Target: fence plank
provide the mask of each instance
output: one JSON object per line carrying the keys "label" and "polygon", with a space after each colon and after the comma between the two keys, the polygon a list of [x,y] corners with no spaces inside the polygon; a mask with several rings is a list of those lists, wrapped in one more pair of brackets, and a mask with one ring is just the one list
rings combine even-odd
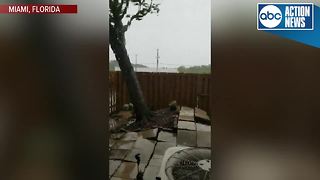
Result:
{"label": "fence plank", "polygon": [[[143,93],[148,106],[152,106],[155,109],[165,108],[170,101],[176,100],[178,104],[186,106],[194,107],[199,105],[199,107],[209,112],[209,84],[210,82],[209,75],[188,74],[168,73],[144,73],[138,72],[137,77],[140,83],[141,87]],[[109,77],[109,93],[110,97],[109,110],[111,112],[119,111],[125,103],[129,103],[129,97],[126,84],[120,72],[110,72]]]}

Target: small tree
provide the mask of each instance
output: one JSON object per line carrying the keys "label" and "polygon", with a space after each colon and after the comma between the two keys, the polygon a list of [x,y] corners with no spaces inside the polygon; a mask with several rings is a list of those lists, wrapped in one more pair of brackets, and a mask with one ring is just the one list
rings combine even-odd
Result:
{"label": "small tree", "polygon": [[[127,85],[130,99],[134,106],[137,117],[137,120],[141,120],[148,119],[150,115],[150,112],[144,100],[143,94],[138,80],[135,73],[129,58],[126,47],[126,43],[125,34],[131,25],[134,20],[139,21],[143,19],[146,15],[159,12],[159,4],[153,2],[153,0],[109,0],[109,21],[110,43],[112,51],[114,52],[115,56]],[[129,11],[133,11],[133,9],[136,9],[134,13],[130,13]]]}

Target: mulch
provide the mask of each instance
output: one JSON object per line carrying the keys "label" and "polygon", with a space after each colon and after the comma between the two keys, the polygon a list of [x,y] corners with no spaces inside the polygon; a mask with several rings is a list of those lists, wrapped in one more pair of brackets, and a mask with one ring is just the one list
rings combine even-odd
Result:
{"label": "mulch", "polygon": [[135,121],[129,125],[123,128],[124,129],[128,131],[139,131],[154,128],[160,128],[171,129],[173,130],[176,126],[179,112],[177,111],[171,111],[170,108],[164,108],[166,109],[161,109],[156,111],[152,111],[152,114],[150,118],[144,121]]}

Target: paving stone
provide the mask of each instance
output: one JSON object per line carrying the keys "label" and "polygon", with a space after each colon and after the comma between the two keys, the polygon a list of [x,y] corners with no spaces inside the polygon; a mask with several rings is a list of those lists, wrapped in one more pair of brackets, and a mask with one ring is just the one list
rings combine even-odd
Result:
{"label": "paving stone", "polygon": [[125,160],[128,161],[136,162],[135,155],[140,153],[141,163],[147,163],[151,157],[152,154],[154,149],[155,143],[154,141],[149,140],[141,138],[138,138],[136,142],[135,141],[134,149],[130,150],[130,151],[126,157]]}
{"label": "paving stone", "polygon": [[149,165],[146,169],[144,173],[143,178],[146,180],[155,180],[158,175],[159,175],[160,167],[161,166],[155,166]]}
{"label": "paving stone", "polygon": [[158,142],[156,145],[154,153],[155,155],[159,155],[163,156],[164,155],[166,150],[171,147],[175,147],[176,145],[175,143],[167,142]]}
{"label": "paving stone", "polygon": [[204,123],[209,124],[211,123],[210,118],[207,113],[208,112],[206,112],[203,110],[199,108],[195,108],[195,118],[196,120]]}
{"label": "paving stone", "polygon": [[178,129],[194,130],[196,130],[196,126],[194,122],[180,121],[178,121]]}
{"label": "paving stone", "polygon": [[189,107],[182,106],[179,114],[179,120],[192,121],[194,121],[194,109]]}
{"label": "paving stone", "polygon": [[122,178],[114,177],[113,177],[109,180],[135,180],[133,179]]}
{"label": "paving stone", "polygon": [[154,128],[156,129],[151,129],[139,132],[139,134],[138,132],[139,136],[141,136],[146,139],[155,139],[157,137],[158,129],[159,128]]}
{"label": "paving stone", "polygon": [[135,157],[138,154],[140,154],[140,159],[141,163],[143,163],[147,164],[150,158],[151,158],[152,152],[153,151],[144,151],[140,149],[133,149],[129,151],[127,155],[124,159],[126,161],[135,162],[137,161]]}
{"label": "paving stone", "polygon": [[211,132],[199,131],[197,131],[197,146],[200,147],[204,147],[211,148]]}
{"label": "paving stone", "polygon": [[188,121],[194,122],[192,121],[194,121],[194,116],[188,116],[180,115],[179,118],[179,120]]}
{"label": "paving stone", "polygon": [[118,149],[120,150],[111,150],[110,152],[109,159],[114,160],[123,160],[127,154],[128,154],[130,150]]}
{"label": "paving stone", "polygon": [[146,139],[140,137],[140,139],[139,137],[135,143],[134,147],[137,149],[146,149],[150,150],[148,149],[153,149],[155,145],[155,141],[150,140]]}
{"label": "paving stone", "polygon": [[177,139],[176,134],[176,133],[167,132],[165,131],[161,131],[158,136],[158,141],[160,141],[171,142],[176,143],[176,137]]}
{"label": "paving stone", "polygon": [[139,136],[138,137],[138,133],[134,132],[127,132],[129,133],[125,133],[123,137],[120,139],[123,141],[130,141],[137,140]]}
{"label": "paving stone", "polygon": [[113,175],[120,165],[121,163],[121,161],[117,160],[109,160],[109,176]]}
{"label": "paving stone", "polygon": [[115,174],[114,173],[114,177],[121,178],[131,179],[135,179],[137,175],[138,171],[137,167],[137,163],[131,162],[123,162],[117,170]]}
{"label": "paving stone", "polygon": [[110,148],[115,149],[130,149],[134,148],[135,142],[137,141],[130,141],[116,140],[116,141],[112,147]]}
{"label": "paving stone", "polygon": [[184,130],[182,130],[178,129],[177,138],[177,145],[184,146],[196,147],[197,144],[196,131]]}
{"label": "paving stone", "polygon": [[[181,106],[180,113],[181,111],[184,112],[189,112],[195,110],[193,108],[185,106]],[[193,114],[192,113],[192,115],[193,115]]]}
{"label": "paving stone", "polygon": [[164,156],[162,155],[158,155],[154,154],[151,159],[149,163],[149,167],[150,165],[153,166],[159,166],[160,167]]}
{"label": "paving stone", "polygon": [[196,130],[198,131],[211,132],[211,126],[210,125],[206,125],[201,123],[196,123]]}

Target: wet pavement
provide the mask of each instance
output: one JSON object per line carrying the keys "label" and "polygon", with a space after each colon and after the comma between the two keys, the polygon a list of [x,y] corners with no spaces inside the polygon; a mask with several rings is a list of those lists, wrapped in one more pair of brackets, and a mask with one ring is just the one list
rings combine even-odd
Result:
{"label": "wet pavement", "polygon": [[204,111],[198,108],[195,108],[195,119],[201,122],[206,124],[210,124],[210,119],[207,113],[207,112]]}
{"label": "wet pavement", "polygon": [[211,148],[211,132],[201,131],[197,131],[197,147],[202,147]]}
{"label": "wet pavement", "polygon": [[194,121],[194,109],[189,107],[182,106],[179,114],[179,120],[192,121]]}
{"label": "wet pavement", "polygon": [[196,147],[197,144],[196,139],[197,141],[196,135],[196,131],[184,130],[178,130],[177,145],[180,146]]}
{"label": "wet pavement", "polygon": [[177,146],[200,147],[204,147],[211,148],[211,126],[197,122],[195,122],[194,111],[192,108],[182,106],[177,124],[177,131],[170,131],[159,128],[136,132],[131,132],[112,134],[109,140],[110,144],[109,171],[110,180],[135,179],[138,172],[135,155],[140,154],[141,162],[139,168],[142,172],[145,180],[155,180],[159,173],[161,164],[165,153],[168,148]]}
{"label": "wet pavement", "polygon": [[165,153],[165,152],[168,148],[176,146],[176,143],[168,142],[158,142],[155,149],[154,154],[157,155],[163,156]]}
{"label": "wet pavement", "polygon": [[137,175],[138,171],[137,164],[132,162],[122,162],[120,166],[117,170],[115,174],[114,173],[114,177],[130,179],[135,179]]}
{"label": "wet pavement", "polygon": [[155,180],[159,173],[160,169],[160,164],[159,166],[149,165],[146,169],[144,173],[143,178],[146,180]]}
{"label": "wet pavement", "polygon": [[211,132],[211,126],[199,123],[196,123],[196,127],[197,131]]}
{"label": "wet pavement", "polygon": [[121,150],[111,150],[110,152],[109,159],[114,160],[124,160],[124,159],[126,156],[130,151],[131,150],[123,150],[119,149]]}
{"label": "wet pavement", "polygon": [[113,149],[129,149],[129,150],[133,148],[135,144],[135,141],[133,140],[130,141],[116,140],[114,144],[112,144],[114,145],[110,147]]}
{"label": "wet pavement", "polygon": [[169,132],[165,131],[160,131],[159,135],[158,136],[158,141],[171,142],[176,143],[176,138],[177,140],[176,133]]}
{"label": "wet pavement", "polygon": [[151,129],[139,132],[138,134],[142,137],[146,139],[156,139],[158,131],[158,128],[154,128],[156,129]]}
{"label": "wet pavement", "polygon": [[121,162],[120,160],[109,160],[109,177],[111,177],[115,172],[118,168],[120,166]]}
{"label": "wet pavement", "polygon": [[178,129],[182,129],[195,131],[196,129],[196,124],[193,122],[183,121],[179,120],[181,121],[178,121]]}

